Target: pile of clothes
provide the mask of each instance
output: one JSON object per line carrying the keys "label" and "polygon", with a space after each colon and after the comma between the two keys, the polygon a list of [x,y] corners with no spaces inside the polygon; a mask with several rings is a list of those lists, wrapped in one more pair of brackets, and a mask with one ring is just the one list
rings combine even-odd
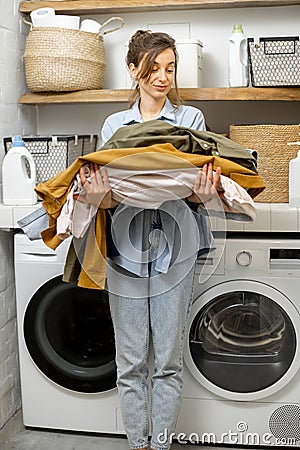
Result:
{"label": "pile of clothes", "polygon": [[[198,213],[223,215],[225,219],[244,221],[253,221],[255,217],[255,205],[252,199],[265,188],[264,182],[257,172],[256,159],[247,149],[220,134],[207,131],[196,131],[185,127],[173,126],[159,119],[122,127],[98,151],[78,158],[72,165],[49,180],[36,186],[36,192],[43,201],[43,206],[47,212],[48,226],[41,233],[41,237],[48,246],[54,249],[70,234],[84,241],[85,256],[79,270],[79,285],[85,287],[104,288],[105,276],[107,212],[92,205],[82,204],[83,215],[76,216],[85,218],[74,223],[74,205],[73,198],[74,190],[81,190],[78,174],[81,167],[93,163],[106,168],[108,173],[112,191],[112,197],[123,204],[142,209],[148,208],[157,209],[164,203],[175,198],[183,199],[191,195],[196,174],[205,163],[212,163],[214,171],[219,166],[222,171],[220,188],[223,192],[222,199],[216,208],[215,203],[206,203],[198,208]],[[98,272],[96,283],[90,281],[89,272]],[[97,255],[91,256],[95,251],[95,239],[97,246]],[[73,248],[69,252],[69,256],[76,253]]]}

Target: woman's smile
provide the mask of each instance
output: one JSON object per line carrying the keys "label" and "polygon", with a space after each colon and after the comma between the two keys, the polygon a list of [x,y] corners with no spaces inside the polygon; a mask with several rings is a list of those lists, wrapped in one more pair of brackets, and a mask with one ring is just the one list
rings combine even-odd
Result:
{"label": "woman's smile", "polygon": [[162,92],[166,90],[167,88],[168,90],[168,86],[164,85],[154,85],[154,88],[157,89],[157,90]]}

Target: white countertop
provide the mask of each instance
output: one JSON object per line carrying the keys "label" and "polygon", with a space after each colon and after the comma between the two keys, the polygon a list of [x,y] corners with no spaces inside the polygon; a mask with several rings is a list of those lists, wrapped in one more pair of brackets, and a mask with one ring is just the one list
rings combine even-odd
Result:
{"label": "white countertop", "polygon": [[257,211],[257,216],[255,221],[250,223],[239,222],[230,220],[226,220],[226,227],[227,231],[260,232],[300,232],[300,209],[296,208],[290,208],[288,203],[256,203]]}
{"label": "white countertop", "polygon": [[[257,219],[252,223],[245,223],[228,220],[226,222],[226,229],[229,231],[237,231],[272,232],[300,232],[300,209],[289,207],[288,203],[256,203],[257,209]],[[36,205],[30,206],[7,206],[0,203],[0,229],[5,230],[20,228],[16,222],[34,210],[40,207],[41,203],[37,203]]]}
{"label": "white countertop", "polygon": [[15,229],[19,228],[17,221],[23,217],[27,215],[34,210],[39,208],[41,205],[41,203],[37,203],[36,205],[30,206],[8,206],[0,203],[0,229]]}

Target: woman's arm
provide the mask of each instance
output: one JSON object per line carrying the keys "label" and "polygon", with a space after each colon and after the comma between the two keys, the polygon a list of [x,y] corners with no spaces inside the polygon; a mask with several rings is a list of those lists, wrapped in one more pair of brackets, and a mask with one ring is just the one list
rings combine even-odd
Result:
{"label": "woman's arm", "polygon": [[112,128],[111,127],[109,118],[107,118],[104,123],[101,132],[101,145],[104,145],[109,139],[112,136],[113,132]]}

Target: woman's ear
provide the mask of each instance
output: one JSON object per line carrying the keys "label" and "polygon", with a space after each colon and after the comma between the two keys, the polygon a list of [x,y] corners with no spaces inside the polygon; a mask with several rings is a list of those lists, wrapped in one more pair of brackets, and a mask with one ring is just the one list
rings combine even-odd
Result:
{"label": "woman's ear", "polygon": [[137,70],[134,64],[132,62],[131,64],[130,62],[129,67],[130,74],[133,79],[137,79],[137,75],[138,76]]}

